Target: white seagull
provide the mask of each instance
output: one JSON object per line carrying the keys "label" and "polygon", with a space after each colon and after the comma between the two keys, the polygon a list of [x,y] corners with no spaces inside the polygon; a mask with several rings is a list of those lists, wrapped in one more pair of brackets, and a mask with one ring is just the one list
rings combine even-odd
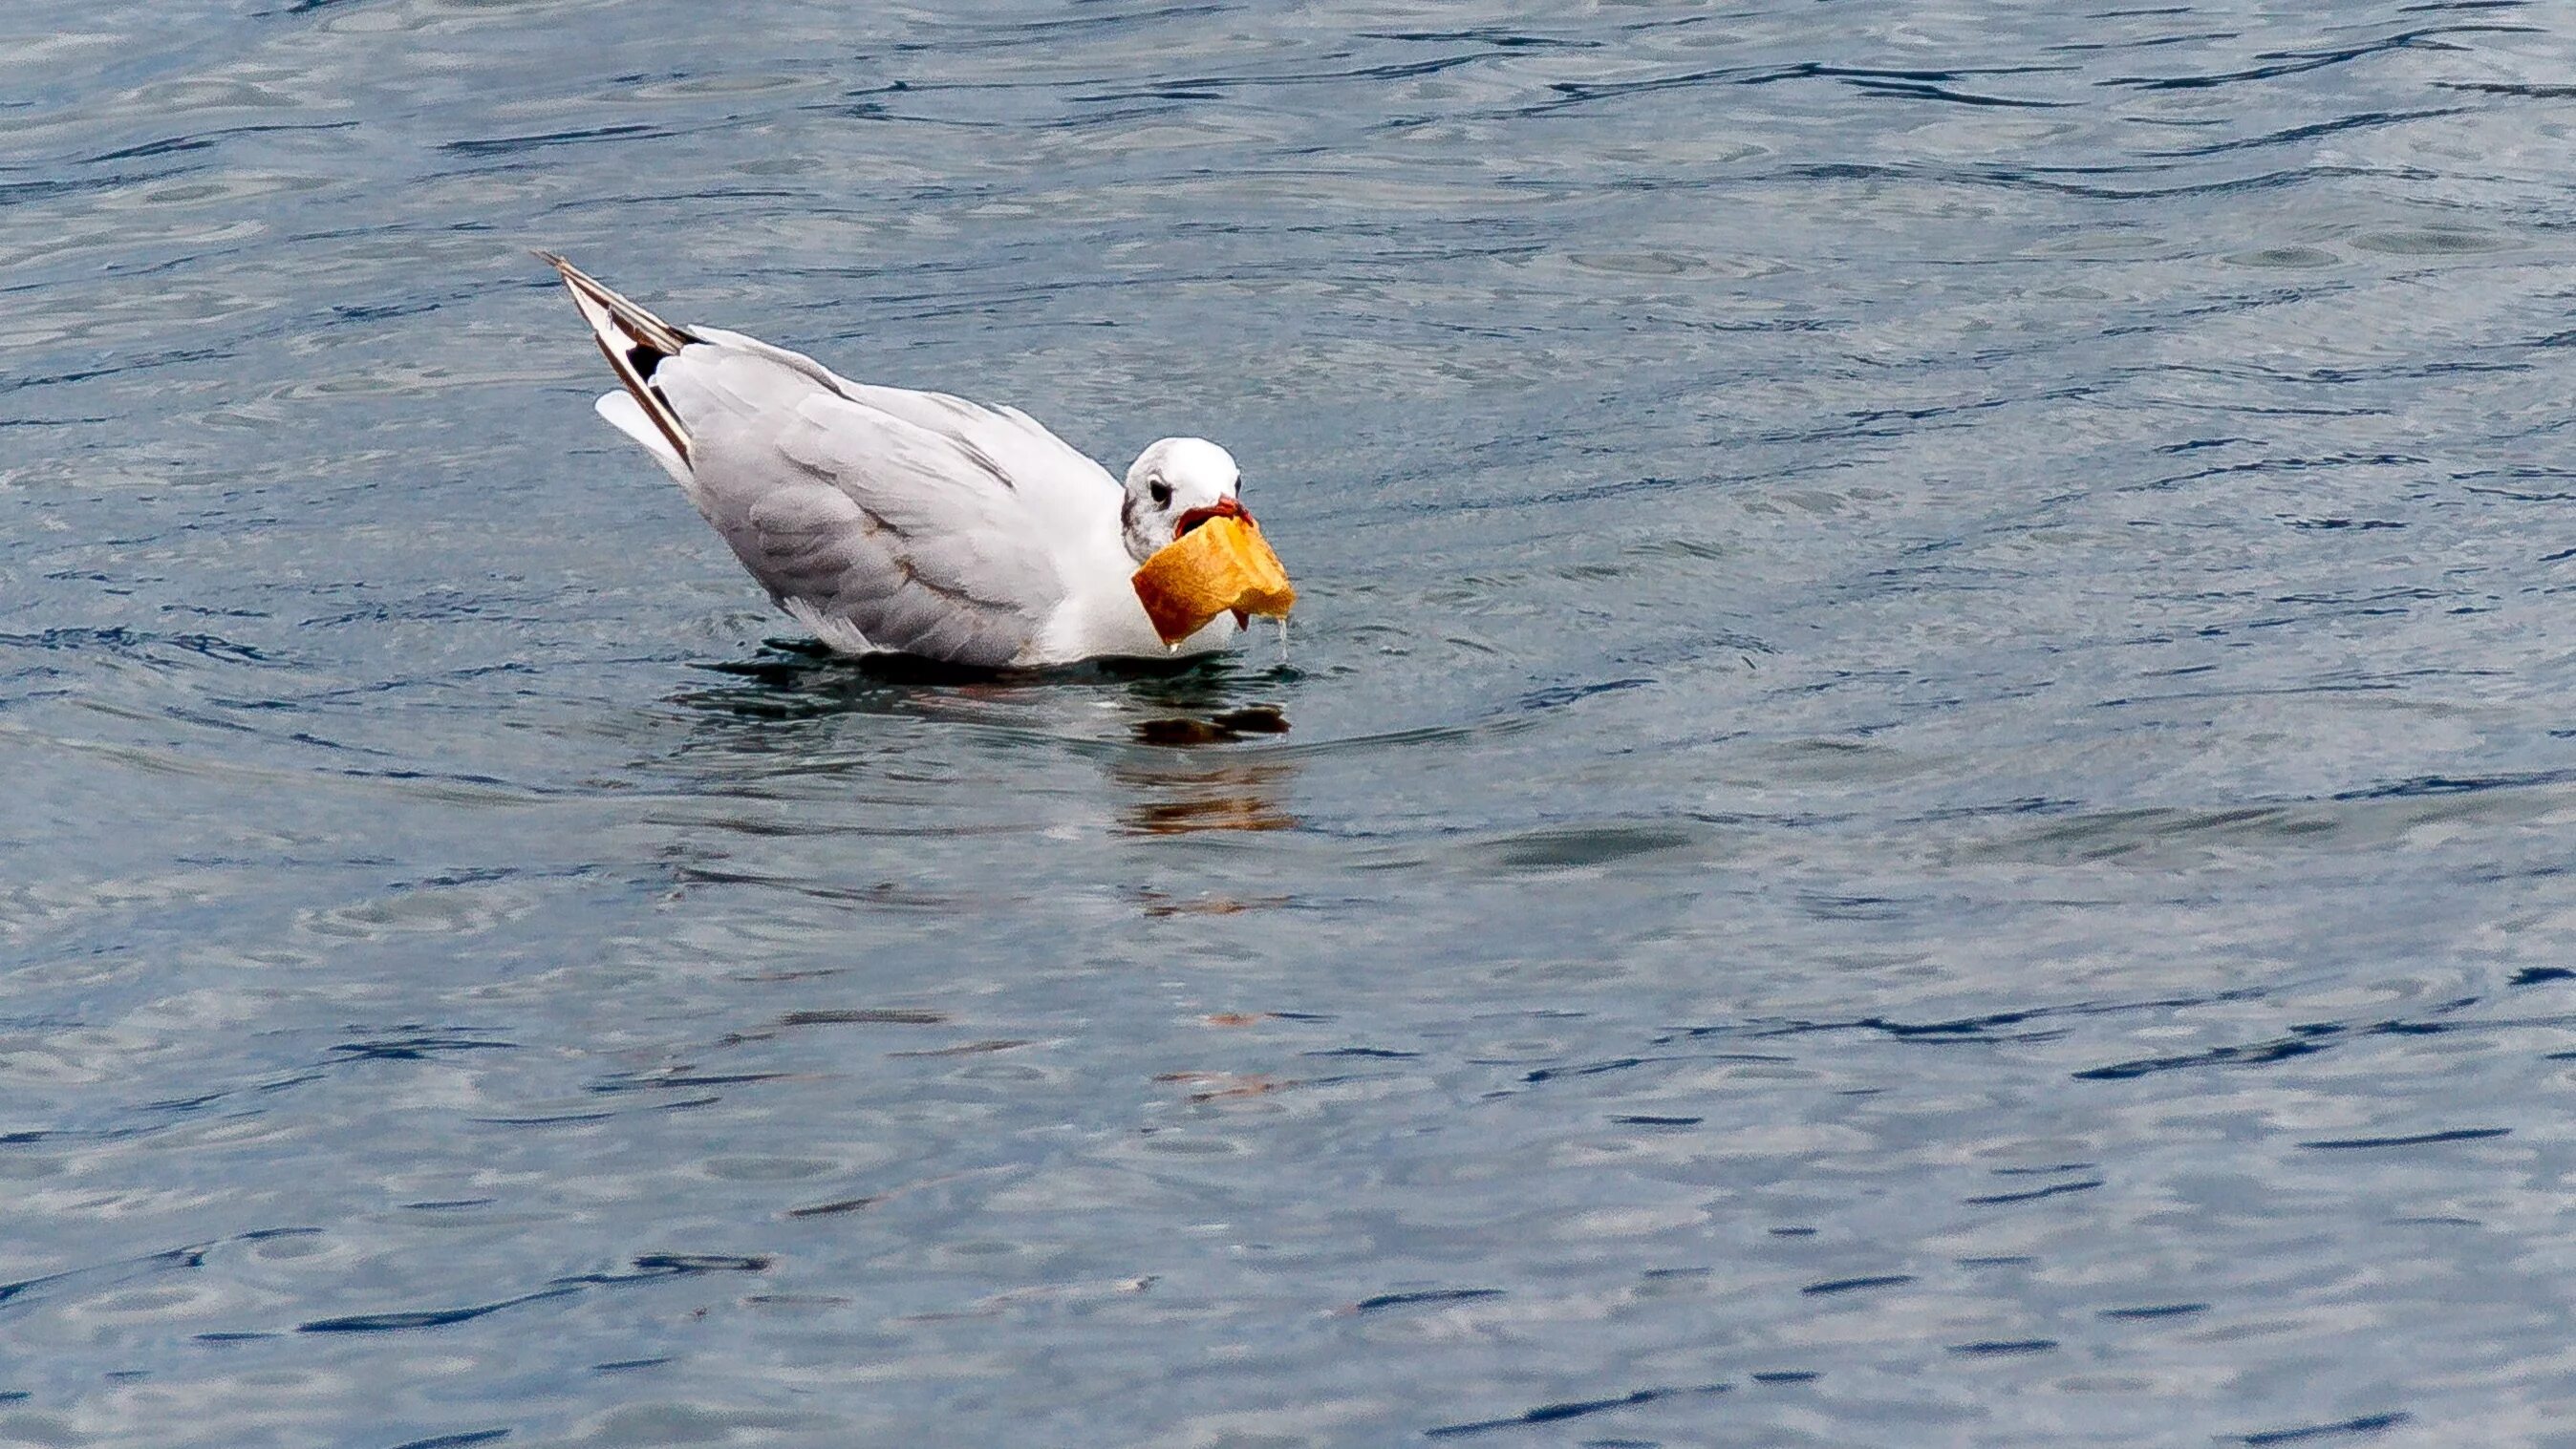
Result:
{"label": "white seagull", "polygon": [[1017,408],[990,408],[949,395],[850,382],[809,358],[727,330],[673,326],[550,252],[537,253],[560,273],[623,389],[598,398],[596,411],[658,460],[775,602],[836,652],[899,653],[970,666],[1046,666],[1105,656],[1167,657],[1222,649],[1242,627],[1242,616],[1226,612],[1169,646],[1150,619],[1130,578],[1147,559],[1212,517],[1242,517],[1236,461],[1213,441],[1167,437],[1145,448],[1121,485],[1104,469]]}

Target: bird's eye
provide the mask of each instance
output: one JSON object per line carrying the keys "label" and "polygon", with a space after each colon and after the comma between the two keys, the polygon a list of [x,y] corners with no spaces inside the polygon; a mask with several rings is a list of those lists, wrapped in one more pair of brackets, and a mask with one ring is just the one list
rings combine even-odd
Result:
{"label": "bird's eye", "polygon": [[1149,485],[1149,496],[1156,507],[1167,506],[1173,497],[1171,487],[1163,481],[1157,480]]}

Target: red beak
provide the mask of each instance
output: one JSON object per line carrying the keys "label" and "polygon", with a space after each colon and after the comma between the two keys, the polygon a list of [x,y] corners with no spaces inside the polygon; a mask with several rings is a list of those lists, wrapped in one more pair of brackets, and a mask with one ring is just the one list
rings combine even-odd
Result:
{"label": "red beak", "polygon": [[1176,520],[1173,537],[1176,541],[1204,523],[1220,517],[1240,518],[1251,522],[1251,517],[1233,497],[1227,497],[1210,506],[1188,510]]}

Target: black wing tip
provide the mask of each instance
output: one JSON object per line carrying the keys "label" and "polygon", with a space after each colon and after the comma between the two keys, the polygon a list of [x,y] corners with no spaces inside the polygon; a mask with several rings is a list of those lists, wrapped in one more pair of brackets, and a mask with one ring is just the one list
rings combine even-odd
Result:
{"label": "black wing tip", "polygon": [[563,254],[544,248],[530,247],[530,254],[548,265],[569,285],[578,287],[586,285],[604,292],[609,291],[593,277],[573,263]]}
{"label": "black wing tip", "polygon": [[660,355],[676,355],[684,346],[704,340],[686,328],[669,322],[603,283],[558,253],[540,248],[530,248],[532,254],[556,270],[566,285],[578,295],[601,306],[621,323],[634,340],[644,343]]}
{"label": "black wing tip", "polygon": [[684,464],[692,455],[691,440],[669,402],[651,380],[660,363],[699,339],[685,329],[675,327],[587,274],[557,253],[531,247],[531,253],[557,270],[590,326],[594,340],[624,389],[639,405]]}

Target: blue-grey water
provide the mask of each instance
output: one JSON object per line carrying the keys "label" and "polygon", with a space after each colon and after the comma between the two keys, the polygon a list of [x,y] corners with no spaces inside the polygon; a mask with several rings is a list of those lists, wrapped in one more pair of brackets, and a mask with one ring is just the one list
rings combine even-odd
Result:
{"label": "blue-grey water", "polygon": [[[2576,1443],[2576,26],[2545,4],[1954,6],[997,0],[942,6],[479,0],[16,1],[0,37],[0,1443],[51,1445],[1995,1445]],[[852,375],[1023,405],[1114,468],[1165,432],[1221,439],[1303,593],[1294,636],[1185,673],[982,679],[866,671],[806,651],[652,463],[588,412],[607,374],[531,245],[556,248],[656,307],[812,351]]]}

